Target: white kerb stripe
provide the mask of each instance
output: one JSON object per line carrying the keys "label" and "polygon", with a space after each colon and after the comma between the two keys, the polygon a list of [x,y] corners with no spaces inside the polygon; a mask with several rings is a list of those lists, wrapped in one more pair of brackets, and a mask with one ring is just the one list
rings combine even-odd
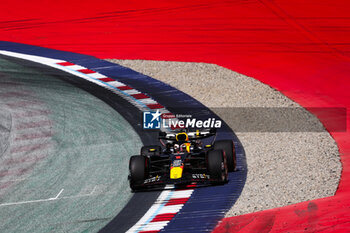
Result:
{"label": "white kerb stripe", "polygon": [[99,79],[103,78],[107,78],[108,77],[99,73],[92,73],[87,75],[93,78]]}
{"label": "white kerb stripe", "polygon": [[139,99],[139,101],[145,104],[156,104],[159,103],[154,100],[150,98],[146,98],[144,99]]}
{"label": "white kerb stripe", "polygon": [[55,59],[42,57],[38,56],[25,54],[13,52],[2,50],[0,50],[0,53],[6,55],[10,56],[24,59],[29,60],[36,61],[43,64],[53,63],[57,63],[66,62],[63,60]]}
{"label": "white kerb stripe", "polygon": [[142,229],[142,231],[160,230],[166,226],[169,222],[170,221],[162,221],[158,222],[153,222],[149,223],[145,226]]}
{"label": "white kerb stripe", "polygon": [[87,69],[88,68],[78,65],[72,65],[68,66],[63,66],[66,67],[68,69],[74,70],[78,71],[79,70]]}
{"label": "white kerb stripe", "polygon": [[109,82],[108,83],[108,84],[113,86],[116,87],[124,86],[126,85],[122,83],[117,81],[111,81]]}
{"label": "white kerb stripe", "polygon": [[194,191],[192,188],[191,190],[187,190],[175,191],[171,198],[171,199],[178,198],[189,198],[193,192]]}
{"label": "white kerb stripe", "polygon": [[134,89],[129,89],[131,90],[121,90],[124,92],[128,94],[129,95],[138,94],[142,93]]}
{"label": "white kerb stripe", "polygon": [[174,205],[164,206],[158,213],[158,214],[173,213],[178,213],[181,209],[183,206],[183,204],[177,204],[179,205]]}

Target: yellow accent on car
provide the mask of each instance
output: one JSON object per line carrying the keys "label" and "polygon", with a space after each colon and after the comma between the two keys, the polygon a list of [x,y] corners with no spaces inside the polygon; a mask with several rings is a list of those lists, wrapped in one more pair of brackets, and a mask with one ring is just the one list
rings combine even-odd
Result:
{"label": "yellow accent on car", "polygon": [[183,132],[179,133],[176,135],[176,140],[179,141],[179,136],[181,138],[182,136],[183,134],[185,137],[185,139],[184,140],[180,139],[182,140],[180,141],[188,141],[188,137],[187,133]]}
{"label": "yellow accent on car", "polygon": [[204,146],[207,148],[209,148],[213,146],[209,144]]}
{"label": "yellow accent on car", "polygon": [[182,177],[182,173],[183,169],[182,167],[172,167],[170,171],[170,179],[178,179]]}
{"label": "yellow accent on car", "polygon": [[153,152],[157,149],[152,148],[151,149],[150,147],[149,152]]}
{"label": "yellow accent on car", "polygon": [[191,143],[185,143],[186,147],[186,150],[189,154],[190,150]]}

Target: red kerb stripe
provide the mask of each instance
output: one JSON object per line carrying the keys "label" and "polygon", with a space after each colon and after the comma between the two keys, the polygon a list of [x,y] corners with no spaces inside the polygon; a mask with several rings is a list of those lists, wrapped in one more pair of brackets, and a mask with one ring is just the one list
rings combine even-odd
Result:
{"label": "red kerb stripe", "polygon": [[150,97],[142,93],[137,94],[132,95],[134,98],[139,99],[143,99],[148,98]]}
{"label": "red kerb stripe", "polygon": [[163,214],[160,214],[154,217],[151,222],[167,221],[169,221],[177,214],[175,213],[167,213]]}
{"label": "red kerb stripe", "polygon": [[104,82],[115,81],[114,79],[108,77],[104,78],[98,79]]}
{"label": "red kerb stripe", "polygon": [[97,73],[95,71],[88,69],[80,69],[82,70],[77,70],[80,72],[86,74]]}
{"label": "red kerb stripe", "polygon": [[134,89],[132,87],[128,86],[121,86],[116,88],[119,88],[117,89],[124,90],[129,90]]}
{"label": "red kerb stripe", "polygon": [[68,62],[60,62],[62,63],[57,63],[58,65],[65,66],[71,66],[75,65],[75,64]]}
{"label": "red kerb stripe", "polygon": [[149,231],[140,231],[137,233],[158,233],[161,231],[159,230],[153,230]]}
{"label": "red kerb stripe", "polygon": [[158,109],[163,108],[165,107],[159,104],[148,104],[147,106],[151,109]]}
{"label": "red kerb stripe", "polygon": [[166,205],[164,206],[172,205],[185,204],[188,200],[190,198],[178,198],[174,199],[170,199]]}

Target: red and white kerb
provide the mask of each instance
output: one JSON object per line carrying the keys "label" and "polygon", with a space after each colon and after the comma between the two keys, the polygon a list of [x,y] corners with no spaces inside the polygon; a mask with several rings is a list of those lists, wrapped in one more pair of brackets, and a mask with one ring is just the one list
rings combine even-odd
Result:
{"label": "red and white kerb", "polygon": [[139,91],[121,82],[97,72],[82,66],[69,62],[63,60],[48,58],[32,55],[24,54],[13,52],[8,51],[0,50],[0,54],[2,54],[10,56],[24,59],[32,61],[53,67],[64,71],[92,82],[109,90],[117,94],[141,110],[141,111],[158,110],[162,113],[169,113],[169,111],[163,106],[146,94]]}
{"label": "red and white kerb", "polygon": [[166,190],[162,192],[156,201],[141,219],[132,227],[126,233],[156,233],[163,229],[182,208],[189,199],[191,195],[194,190],[192,189],[187,189],[185,190]]}

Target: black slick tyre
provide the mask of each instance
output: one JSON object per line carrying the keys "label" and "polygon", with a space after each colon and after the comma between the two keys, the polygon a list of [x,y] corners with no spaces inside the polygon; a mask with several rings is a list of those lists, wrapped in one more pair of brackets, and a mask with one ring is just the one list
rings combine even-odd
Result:
{"label": "black slick tyre", "polygon": [[227,182],[228,178],[228,172],[227,167],[225,154],[223,150],[212,150],[207,152],[207,168],[211,179],[213,184],[223,184]]}
{"label": "black slick tyre", "polygon": [[226,155],[227,162],[228,172],[231,172],[236,171],[237,162],[236,161],[236,155],[233,141],[231,140],[219,140],[214,142],[214,150],[224,150]]}
{"label": "black slick tyre", "polygon": [[148,164],[147,163],[147,159],[145,156],[135,155],[130,158],[129,165],[130,177],[129,175],[130,188],[134,191],[139,190],[147,176],[147,168]]}

